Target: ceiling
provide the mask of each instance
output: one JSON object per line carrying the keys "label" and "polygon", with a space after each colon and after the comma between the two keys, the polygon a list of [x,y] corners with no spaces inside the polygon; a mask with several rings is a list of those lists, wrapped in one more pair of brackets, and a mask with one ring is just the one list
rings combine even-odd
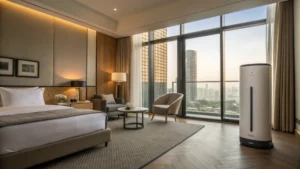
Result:
{"label": "ceiling", "polygon": [[[144,32],[147,31],[184,23],[197,20],[224,14],[245,9],[251,8],[284,0],[10,0],[21,5],[70,21],[106,34],[118,38]],[[113,11],[115,7],[117,10]]]}
{"label": "ceiling", "polygon": [[[163,6],[173,2],[177,0],[74,0],[76,1],[82,5],[92,9],[96,11],[112,18],[112,19],[119,20],[123,17],[125,17],[131,14],[135,14],[138,13],[154,8],[161,6]],[[116,7],[117,11],[112,10]]]}

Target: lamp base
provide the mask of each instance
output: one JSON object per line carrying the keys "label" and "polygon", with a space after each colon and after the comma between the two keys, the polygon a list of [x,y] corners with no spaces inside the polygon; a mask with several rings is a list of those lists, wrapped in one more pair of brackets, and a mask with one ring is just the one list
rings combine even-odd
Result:
{"label": "lamp base", "polygon": [[117,98],[122,98],[122,87],[119,83],[117,86]]}

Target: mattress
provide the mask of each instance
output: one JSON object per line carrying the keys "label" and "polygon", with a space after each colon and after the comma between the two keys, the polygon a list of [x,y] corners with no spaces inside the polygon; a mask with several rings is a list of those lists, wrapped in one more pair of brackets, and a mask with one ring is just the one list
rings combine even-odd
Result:
{"label": "mattress", "polygon": [[[86,134],[105,129],[106,127],[106,113],[97,113],[95,114],[90,114],[59,119],[43,121],[36,122],[17,125],[0,128],[0,155],[8,154],[35,147],[70,138]],[[41,106],[33,106],[11,107],[0,107],[0,116],[7,115],[11,115],[15,114],[37,112],[41,111],[58,110],[71,109],[71,107],[51,105],[45,105]]]}

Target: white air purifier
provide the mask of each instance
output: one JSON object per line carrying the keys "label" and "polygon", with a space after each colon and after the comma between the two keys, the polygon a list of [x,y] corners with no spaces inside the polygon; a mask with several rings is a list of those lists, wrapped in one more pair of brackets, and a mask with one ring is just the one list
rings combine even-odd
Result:
{"label": "white air purifier", "polygon": [[240,68],[240,123],[239,121],[240,129],[240,143],[243,145],[254,148],[264,149],[268,149],[273,147],[272,139],[271,134],[271,104],[272,100],[271,93],[272,86],[271,79],[271,65],[267,64],[248,64],[246,65],[241,65]]}

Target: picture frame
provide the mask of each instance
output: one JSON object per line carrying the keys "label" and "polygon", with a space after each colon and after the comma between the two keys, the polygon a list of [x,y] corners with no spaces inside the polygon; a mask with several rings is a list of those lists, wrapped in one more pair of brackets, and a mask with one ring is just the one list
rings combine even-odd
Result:
{"label": "picture frame", "polygon": [[39,61],[27,60],[21,59],[17,59],[16,62],[16,76],[19,77],[38,78],[39,78]]}
{"label": "picture frame", "polygon": [[14,76],[15,74],[15,60],[12,58],[8,57],[0,56],[0,76]]}

